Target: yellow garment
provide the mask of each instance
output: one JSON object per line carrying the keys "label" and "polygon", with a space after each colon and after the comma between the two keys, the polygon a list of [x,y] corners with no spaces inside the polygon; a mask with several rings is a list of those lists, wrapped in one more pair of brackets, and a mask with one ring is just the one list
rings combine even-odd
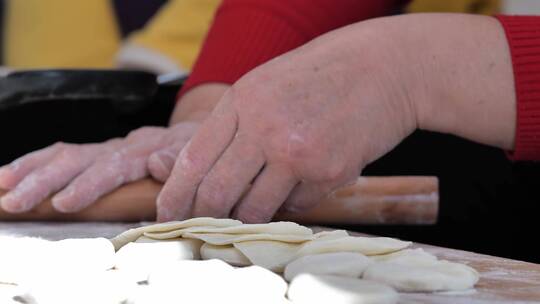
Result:
{"label": "yellow garment", "polygon": [[[110,0],[8,0],[6,11],[4,45],[4,65],[14,68],[51,68],[55,67],[72,68],[110,68],[115,66],[115,57],[123,44],[112,5]],[[156,51],[167,57],[185,69],[190,68],[193,64],[220,0],[169,0],[146,25],[144,29],[129,36],[128,42]]]}
{"label": "yellow garment", "polygon": [[500,8],[500,0],[414,0],[407,9],[408,12],[455,12],[481,14],[491,15],[499,12]]}
{"label": "yellow garment", "polygon": [[113,67],[114,56],[120,45],[120,35],[110,1],[104,0],[8,0],[6,10],[4,48],[4,65],[15,68],[44,68],[59,67],[63,68],[82,67]]}
{"label": "yellow garment", "polygon": [[133,34],[129,39],[132,43],[155,50],[175,61],[182,68],[190,70],[195,61],[210,25],[216,9],[221,1],[219,0],[174,0],[168,2],[146,26],[143,30]]}

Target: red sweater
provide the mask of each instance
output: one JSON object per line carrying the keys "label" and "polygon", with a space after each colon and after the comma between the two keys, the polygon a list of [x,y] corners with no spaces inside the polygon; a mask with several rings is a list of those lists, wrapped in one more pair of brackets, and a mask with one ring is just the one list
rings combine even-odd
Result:
{"label": "red sweater", "polygon": [[[324,33],[343,26],[366,19],[390,14],[397,11],[408,0],[288,0],[284,1],[268,0],[224,0],[216,14],[214,21],[191,75],[179,95],[202,83],[215,82],[232,84],[251,69],[279,55],[295,48]],[[516,160],[540,160],[540,17],[497,16],[505,29],[512,55],[517,102],[517,121],[515,149],[511,157]]]}

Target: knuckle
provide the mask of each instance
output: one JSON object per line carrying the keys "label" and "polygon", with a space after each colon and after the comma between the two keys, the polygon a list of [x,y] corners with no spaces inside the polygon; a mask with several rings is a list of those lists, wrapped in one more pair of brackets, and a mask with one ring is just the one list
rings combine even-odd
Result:
{"label": "knuckle", "polygon": [[161,127],[156,127],[148,126],[146,127],[142,127],[138,129],[132,131],[127,135],[127,139],[130,140],[147,139],[157,135],[165,130],[165,128]]}
{"label": "knuckle", "polygon": [[196,203],[198,210],[201,210],[209,215],[224,215],[224,209],[226,202],[226,195],[223,190],[223,187],[217,183],[211,182],[205,182],[200,185],[198,193],[197,191]]}
{"label": "knuckle", "polygon": [[268,222],[269,220],[269,214],[267,210],[258,205],[257,206],[253,205],[250,204],[245,206],[239,211],[237,216],[239,220],[240,220],[245,223],[261,223]]}

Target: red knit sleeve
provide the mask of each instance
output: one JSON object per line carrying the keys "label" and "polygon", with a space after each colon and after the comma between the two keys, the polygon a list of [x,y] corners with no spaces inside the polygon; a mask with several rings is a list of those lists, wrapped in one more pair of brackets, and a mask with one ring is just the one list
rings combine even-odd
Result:
{"label": "red knit sleeve", "polygon": [[501,23],[506,33],[511,53],[513,67],[517,106],[517,120],[514,151],[510,153],[510,157],[514,160],[540,160],[540,16],[496,16]]}
{"label": "red knit sleeve", "polygon": [[195,86],[208,82],[233,83],[243,75],[255,67],[279,55],[295,48],[328,31],[365,19],[385,15],[394,11],[407,0],[289,0],[284,1],[268,0],[224,0],[217,12],[198,59],[189,78],[178,95],[180,96]]}

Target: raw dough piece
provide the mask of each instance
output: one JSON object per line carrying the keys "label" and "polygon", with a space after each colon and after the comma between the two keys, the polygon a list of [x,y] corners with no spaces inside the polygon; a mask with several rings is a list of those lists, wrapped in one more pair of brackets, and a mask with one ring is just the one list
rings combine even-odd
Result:
{"label": "raw dough piece", "polygon": [[479,278],[479,274],[472,268],[463,264],[454,263],[446,261],[435,261],[424,265],[416,264],[409,265],[405,263],[397,263],[387,262],[375,263],[368,267],[364,273],[364,279],[372,280],[387,284],[395,288],[400,291],[415,292],[450,291],[471,289],[477,282]]}
{"label": "raw dough piece", "polygon": [[115,256],[114,249],[110,241],[104,238],[73,239],[69,239],[58,241],[49,241],[37,238],[31,238],[1,237],[0,242],[0,283],[7,283],[20,284],[37,276],[44,275],[48,273],[59,273],[76,269],[81,272],[90,271],[104,271],[113,267]]}
{"label": "raw dough piece", "polygon": [[200,254],[203,260],[218,259],[226,262],[231,265],[236,266],[246,266],[253,265],[248,258],[244,255],[236,248],[231,245],[218,246],[205,243],[202,246],[200,250]]}
{"label": "raw dough piece", "polygon": [[146,232],[163,232],[175,230],[188,227],[199,226],[227,227],[241,225],[241,221],[230,219],[219,219],[207,217],[200,217],[198,218],[194,218],[182,221],[174,221],[163,223],[161,223],[130,229],[109,240],[113,243],[116,251],[126,244],[134,241],[144,234]]}
{"label": "raw dough piece", "polygon": [[293,279],[289,287],[288,294],[289,300],[296,304],[326,303],[339,304],[395,304],[398,300],[398,293],[390,287],[375,282],[346,277],[323,275],[301,274]]}
{"label": "raw dough piece", "polygon": [[313,239],[313,235],[293,235],[271,234],[225,234],[213,233],[207,234],[186,232],[183,236],[185,238],[192,238],[199,239],[205,242],[214,245],[227,245],[240,242],[252,241],[261,240],[271,240],[290,243],[300,243],[308,241]]}
{"label": "raw dough piece", "polygon": [[264,268],[257,266],[251,266],[235,269],[233,272],[234,278],[233,280],[237,282],[242,291],[238,293],[238,297],[242,302],[251,303],[258,303],[259,299],[263,299],[268,303],[276,303],[276,301],[281,301],[285,300],[285,296],[288,286],[282,277]]}
{"label": "raw dough piece", "polygon": [[299,235],[312,235],[313,233],[311,229],[292,222],[272,222],[265,224],[245,224],[237,226],[223,227],[191,227],[191,229],[185,230],[178,230],[166,232],[147,232],[145,235],[152,238],[161,239],[175,238],[180,236],[187,232],[206,234],[212,233],[227,234],[254,234]]}
{"label": "raw dough piece", "polygon": [[122,247],[116,254],[116,261],[115,268],[130,275],[136,281],[145,281],[151,271],[162,266],[182,260],[191,260],[195,258],[200,258],[200,248],[203,242],[193,239],[178,239],[155,242],[132,242]]}
{"label": "raw dough piece", "polygon": [[334,238],[320,238],[306,243],[298,250],[298,256],[313,255],[311,254],[338,252],[357,252],[366,255],[376,255],[385,254],[401,250],[411,245],[411,242],[407,242],[396,239],[383,237],[360,237],[346,236],[348,237]]}
{"label": "raw dough piece", "polygon": [[149,277],[148,282],[153,294],[158,296],[154,298],[154,303],[232,303],[237,289],[236,283],[233,279],[233,267],[222,261],[213,259],[204,261],[180,261],[154,270]]}
{"label": "raw dough piece", "polygon": [[353,277],[359,279],[365,270],[373,261],[367,257],[359,253],[345,252],[338,252],[336,253],[328,253],[304,256],[293,261],[287,265],[284,272],[284,276],[287,281],[291,281],[293,278],[302,273],[307,273],[321,275],[331,275]]}
{"label": "raw dough piece", "polygon": [[234,243],[234,246],[241,252],[254,264],[275,272],[282,272],[288,263],[295,259],[297,252],[301,245],[274,241],[264,241],[250,241]]}
{"label": "raw dough piece", "polygon": [[26,303],[33,304],[71,304],[75,303],[88,304],[102,303],[105,304],[117,304],[124,303],[128,298],[132,291],[136,288],[136,284],[127,279],[121,274],[115,271],[86,272],[81,273],[75,269],[70,273],[50,273],[46,276],[34,280],[29,284],[20,288],[26,292],[18,296]]}
{"label": "raw dough piece", "polygon": [[437,261],[437,257],[434,255],[425,251],[421,248],[417,248],[415,249],[407,249],[392,253],[383,255],[370,256],[371,259],[376,262],[389,262],[402,264],[415,265],[421,265],[430,264]]}
{"label": "raw dough piece", "polygon": [[335,239],[349,236],[348,232],[344,230],[329,230],[327,231],[322,231],[315,234],[314,235],[315,239]]}

